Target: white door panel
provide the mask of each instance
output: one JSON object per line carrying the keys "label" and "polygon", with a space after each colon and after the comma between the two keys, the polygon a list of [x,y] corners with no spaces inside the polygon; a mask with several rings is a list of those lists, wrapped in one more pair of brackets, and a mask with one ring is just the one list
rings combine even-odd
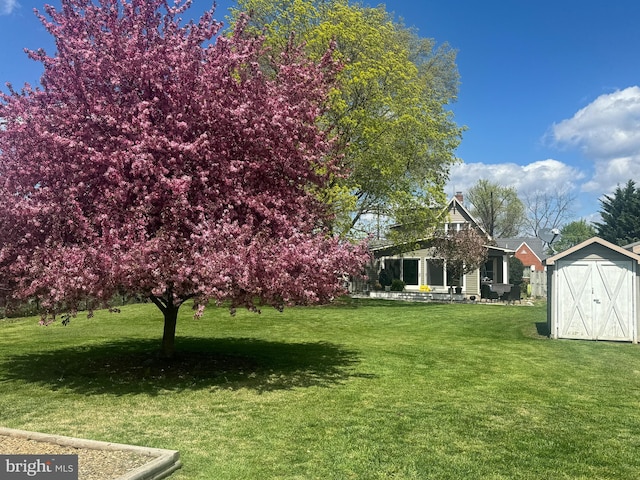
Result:
{"label": "white door panel", "polygon": [[593,319],[591,285],[592,268],[589,263],[571,263],[558,270],[560,283],[557,290],[559,310],[560,328],[560,334],[561,338],[593,339]]}
{"label": "white door panel", "polygon": [[613,263],[597,262],[594,274],[594,317],[597,329],[596,338],[603,340],[632,340],[632,322],[630,306],[632,302],[631,294],[632,290],[632,272],[626,267],[628,263]]}
{"label": "white door panel", "polygon": [[558,307],[559,335],[564,338],[632,341],[634,337],[633,324],[633,300],[632,296],[633,280],[633,273],[628,262],[596,261],[564,263],[559,262],[557,298]]}

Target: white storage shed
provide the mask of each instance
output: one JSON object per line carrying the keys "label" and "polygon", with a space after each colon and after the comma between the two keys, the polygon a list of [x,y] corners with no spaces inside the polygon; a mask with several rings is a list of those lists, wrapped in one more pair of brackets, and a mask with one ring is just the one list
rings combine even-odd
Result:
{"label": "white storage shed", "polygon": [[548,282],[548,303],[547,322],[551,338],[558,338],[638,342],[638,321],[640,317],[638,310],[638,295],[640,268],[640,255],[634,253],[597,237],[593,237],[567,250],[546,259]]}

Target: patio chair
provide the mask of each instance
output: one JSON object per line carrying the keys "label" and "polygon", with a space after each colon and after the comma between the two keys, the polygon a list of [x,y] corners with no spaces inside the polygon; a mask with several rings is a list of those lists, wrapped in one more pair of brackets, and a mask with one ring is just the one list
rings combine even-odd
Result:
{"label": "patio chair", "polygon": [[496,292],[492,291],[489,284],[482,284],[481,287],[481,299],[485,299],[488,301],[495,301],[499,300],[499,294]]}
{"label": "patio chair", "polygon": [[519,285],[513,285],[511,288],[510,292],[506,293],[505,292],[504,298],[505,296],[504,300],[509,302],[509,303],[517,301],[521,304],[521,286]]}

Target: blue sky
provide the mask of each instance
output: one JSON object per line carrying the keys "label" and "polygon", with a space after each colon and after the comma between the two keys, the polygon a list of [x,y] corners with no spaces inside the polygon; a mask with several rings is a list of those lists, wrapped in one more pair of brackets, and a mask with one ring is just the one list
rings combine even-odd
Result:
{"label": "blue sky", "polygon": [[[458,66],[461,77],[458,101],[450,106],[457,122],[467,128],[457,154],[464,162],[452,169],[447,192],[465,191],[480,178],[516,188],[522,197],[538,192],[567,192],[575,197],[574,217],[592,219],[600,208],[598,199],[631,179],[640,182],[640,63],[637,59],[640,51],[640,3],[635,0],[484,0],[388,0],[387,9],[417,29],[421,36],[434,38],[439,43],[447,42],[458,51]],[[51,54],[55,50],[50,37],[33,14],[33,8],[43,9],[42,0],[0,0],[0,84],[10,81],[18,88],[25,82],[37,84],[41,71],[40,65],[28,59],[22,49],[43,47]],[[195,0],[191,11],[195,17],[209,6],[208,2]],[[218,1],[219,18],[223,19],[232,1]]]}

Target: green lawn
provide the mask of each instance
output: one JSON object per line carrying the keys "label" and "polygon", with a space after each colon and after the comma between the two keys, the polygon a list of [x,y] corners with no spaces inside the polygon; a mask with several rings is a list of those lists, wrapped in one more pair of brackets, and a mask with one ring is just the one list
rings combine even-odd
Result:
{"label": "green lawn", "polygon": [[521,479],[636,479],[640,477],[640,354],[638,345],[552,340],[541,335],[546,317],[545,306],[403,304],[390,302],[353,301],[340,306],[286,309],[283,314],[266,308],[261,315],[240,311],[232,318],[227,310],[210,308],[201,320],[192,320],[190,310],[184,309],[178,325],[179,361],[167,365],[152,359],[161,334],[160,314],[150,305],[126,306],[120,314],[98,312],[93,320],[79,316],[67,327],[57,324],[42,328],[34,318],[0,321],[0,426],[179,450],[185,465],[172,479]]}

